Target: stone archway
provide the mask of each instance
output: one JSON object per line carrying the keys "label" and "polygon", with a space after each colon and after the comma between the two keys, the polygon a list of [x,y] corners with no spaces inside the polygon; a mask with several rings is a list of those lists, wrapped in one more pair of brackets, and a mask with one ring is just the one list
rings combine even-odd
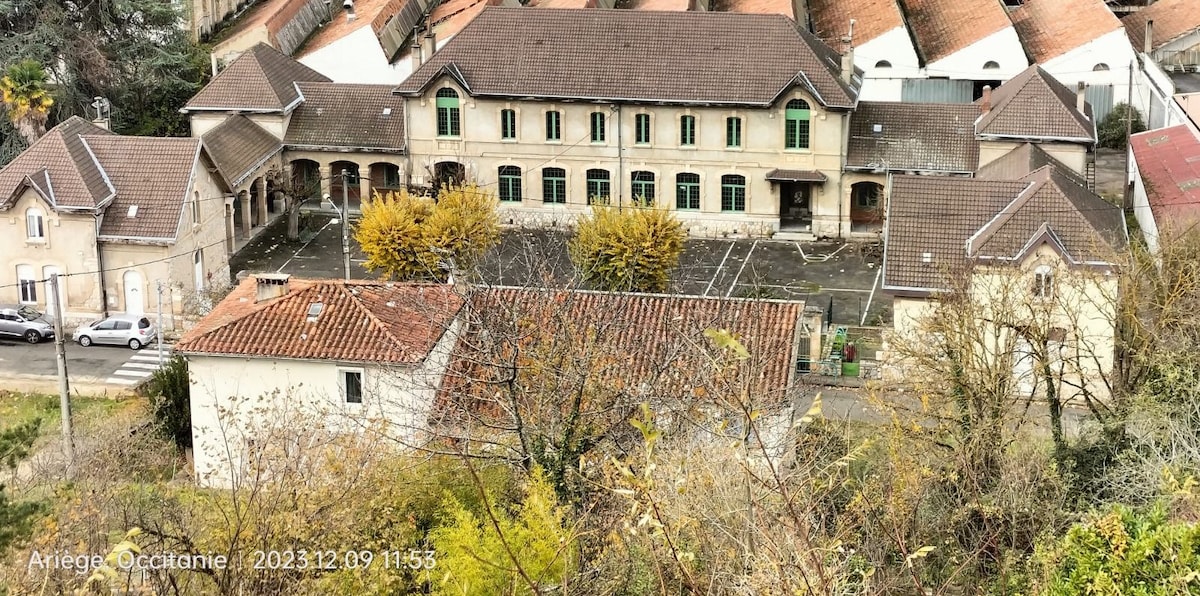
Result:
{"label": "stone archway", "polygon": [[452,186],[462,185],[466,180],[466,168],[464,164],[454,161],[443,161],[435,164],[434,173],[433,187],[436,191],[447,185]]}

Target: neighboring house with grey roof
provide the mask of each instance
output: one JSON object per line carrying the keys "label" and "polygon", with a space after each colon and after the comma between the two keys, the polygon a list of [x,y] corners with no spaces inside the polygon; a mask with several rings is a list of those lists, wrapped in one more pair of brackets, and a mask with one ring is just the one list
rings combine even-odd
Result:
{"label": "neighboring house with grey roof", "polygon": [[65,319],[75,323],[113,310],[142,314],[154,309],[157,289],[153,281],[162,281],[165,323],[170,328],[208,288],[228,283],[229,273],[222,213],[225,182],[212,174],[213,162],[200,139],[119,136],[74,116],[53,128],[0,171],[0,212],[6,213],[10,231],[0,235],[0,287],[9,287],[12,294],[4,299],[53,312],[57,309],[48,281],[51,274],[59,274],[61,303]]}
{"label": "neighboring house with grey roof", "polygon": [[850,227],[840,192],[843,148],[849,114],[856,105],[862,75],[825,44],[784,16],[714,12],[661,12],[630,10],[534,10],[488,7],[394,91],[405,100],[412,183],[434,187],[444,181],[469,177],[498,190],[503,222],[572,221],[596,198],[623,205],[640,196],[673,210],[693,234],[847,236]]}

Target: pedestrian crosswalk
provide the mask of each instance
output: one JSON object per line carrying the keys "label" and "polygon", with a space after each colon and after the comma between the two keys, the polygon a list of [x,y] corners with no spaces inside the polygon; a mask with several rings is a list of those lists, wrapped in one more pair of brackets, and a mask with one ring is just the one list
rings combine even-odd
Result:
{"label": "pedestrian crosswalk", "polygon": [[[126,386],[136,385],[148,379],[160,366],[158,344],[151,344],[134,353],[130,358],[107,379],[107,383]],[[162,356],[163,362],[171,357],[171,345],[163,343]]]}

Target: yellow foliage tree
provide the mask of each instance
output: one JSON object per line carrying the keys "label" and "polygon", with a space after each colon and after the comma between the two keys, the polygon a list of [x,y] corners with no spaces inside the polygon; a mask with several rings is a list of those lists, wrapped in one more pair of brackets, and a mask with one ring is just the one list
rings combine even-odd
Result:
{"label": "yellow foliage tree", "polygon": [[31,144],[44,134],[49,111],[54,102],[46,87],[47,79],[45,71],[40,64],[33,60],[24,60],[11,65],[0,80],[0,99],[7,109],[9,118],[27,143]]}
{"label": "yellow foliage tree", "polygon": [[593,207],[592,215],[581,218],[576,235],[569,244],[570,258],[586,281],[599,289],[610,291],[662,292],[667,289],[670,273],[677,265],[687,235],[681,224],[670,211],[644,206],[636,206],[626,209],[598,205]]}
{"label": "yellow foliage tree", "polygon": [[469,270],[499,239],[499,226],[494,196],[474,185],[442,188],[436,201],[411,195],[404,191],[388,193],[364,204],[362,218],[355,229],[354,236],[367,256],[366,269],[373,272],[380,271],[382,278],[406,281],[444,281],[450,269]]}

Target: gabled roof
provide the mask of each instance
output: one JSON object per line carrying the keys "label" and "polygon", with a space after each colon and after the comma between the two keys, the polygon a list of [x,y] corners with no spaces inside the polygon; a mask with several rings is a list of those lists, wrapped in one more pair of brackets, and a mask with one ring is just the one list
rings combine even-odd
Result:
{"label": "gabled roof", "polygon": [[[961,173],[974,172],[979,158],[979,145],[974,134],[974,122],[979,114],[979,108],[971,104],[938,104],[887,102],[861,102],[850,118],[850,134],[846,164],[846,168],[894,171],[935,171]],[[877,135],[874,128],[877,124],[882,128]]]}
{"label": "gabled roof", "polygon": [[296,61],[264,43],[259,43],[240,55],[220,72],[186,104],[182,111],[220,111],[285,112],[301,99],[294,84],[298,81],[329,82],[328,78]]}
{"label": "gabled roof", "polygon": [[270,358],[281,358],[405,365],[420,364],[428,356],[463,304],[450,285],[406,284],[370,281],[316,280],[289,279],[287,294],[256,303],[258,279],[252,276],[244,280],[207,316],[176,343],[175,350],[183,354]]}
{"label": "gabled roof", "polygon": [[1034,63],[1044,63],[1122,28],[1121,22],[1112,12],[1103,0],[1026,0],[1023,4],[1013,10],[1009,15],[1027,53]]}
{"label": "gabled roof", "polygon": [[243,115],[233,115],[217,126],[202,135],[204,145],[223,178],[231,189],[239,185],[265,161],[283,149],[279,139]]}
{"label": "gabled roof", "polygon": [[[980,117],[975,127],[976,133],[980,136],[1025,139],[1050,139],[1080,142],[1095,142],[1096,132],[1090,104],[1085,104],[1083,114],[1077,108],[1077,94],[1060,82],[1037,65],[1033,65],[992,91],[990,95],[991,109]],[[976,104],[980,104],[987,98],[981,98]]]}
{"label": "gabled roof", "polygon": [[[384,24],[406,4],[406,0],[357,0],[353,3],[357,19],[347,20],[343,11],[335,13],[333,19],[315,30],[295,53],[296,56],[302,57],[328,46],[365,27],[371,26],[376,34],[381,30]],[[334,3],[336,12],[341,3]]]}
{"label": "gabled roof", "polygon": [[93,209],[101,208],[114,197],[115,191],[100,165],[82,137],[86,135],[112,135],[109,131],[98,127],[74,115],[53,128],[0,170],[0,209],[7,209],[15,198],[18,187],[27,181],[46,197],[54,208]]}
{"label": "gabled roof", "polygon": [[805,303],[796,302],[522,288],[486,288],[473,294],[464,313],[467,326],[454,351],[442,388],[442,399],[460,399],[466,395],[492,396],[497,381],[512,373],[506,357],[518,343],[535,367],[541,354],[589,366],[588,380],[598,385],[636,392],[642,383],[660,390],[683,389],[690,397],[697,370],[711,370],[710,342],[703,335],[707,328],[726,329],[739,337],[753,357],[754,378],[745,379],[749,390],[763,396],[778,395],[789,386],[796,361],[796,338]]}
{"label": "gabled roof", "polygon": [[1186,124],[1140,133],[1131,136],[1131,145],[1137,169],[1145,187],[1150,209],[1155,221],[1160,229],[1172,222],[1187,225],[1200,219],[1200,139]]}
{"label": "gabled roof", "polygon": [[932,64],[1012,25],[999,0],[900,0],[907,17],[907,23],[915,39],[917,48],[925,64]]}
{"label": "gabled roof", "polygon": [[1024,178],[1032,172],[1049,165],[1055,166],[1059,172],[1071,178],[1082,187],[1087,185],[1086,179],[1033,143],[1022,143],[1002,156],[978,168],[974,177],[981,178],[1003,180],[1016,180]]}
{"label": "gabled roof", "polygon": [[[116,199],[106,208],[99,234],[104,239],[126,239],[173,240],[177,238],[184,203],[190,192],[201,146],[200,138],[165,138],[106,135],[84,137],[117,190]],[[128,216],[133,205],[137,207],[134,217]]]}
{"label": "gabled roof", "polygon": [[528,10],[521,8],[488,7],[395,90],[400,94],[419,95],[442,74],[458,77],[471,95],[552,99],[660,102],[678,104],[770,105],[786,90],[796,85],[809,91],[825,107],[852,108],[859,90],[840,81],[840,56],[785,16],[712,12],[668,12],[584,9]]}
{"label": "gabled roof", "polygon": [[333,147],[366,150],[403,150],[405,146],[404,123],[404,99],[392,94],[390,85],[368,85],[337,83],[307,83],[297,83],[305,100],[292,114],[283,143],[290,147]]}
{"label": "gabled roof", "polygon": [[840,52],[846,51],[848,45],[842,39],[849,31],[849,20],[855,19],[853,42],[855,46],[860,46],[888,32],[905,26],[904,19],[896,0],[809,0],[808,7],[814,33],[829,46]]}
{"label": "gabled roof", "polygon": [[1200,29],[1200,10],[1194,0],[1160,0],[1129,14],[1121,19],[1135,51],[1141,52],[1144,48],[1145,26],[1148,20],[1154,20],[1151,43],[1152,51]]}

